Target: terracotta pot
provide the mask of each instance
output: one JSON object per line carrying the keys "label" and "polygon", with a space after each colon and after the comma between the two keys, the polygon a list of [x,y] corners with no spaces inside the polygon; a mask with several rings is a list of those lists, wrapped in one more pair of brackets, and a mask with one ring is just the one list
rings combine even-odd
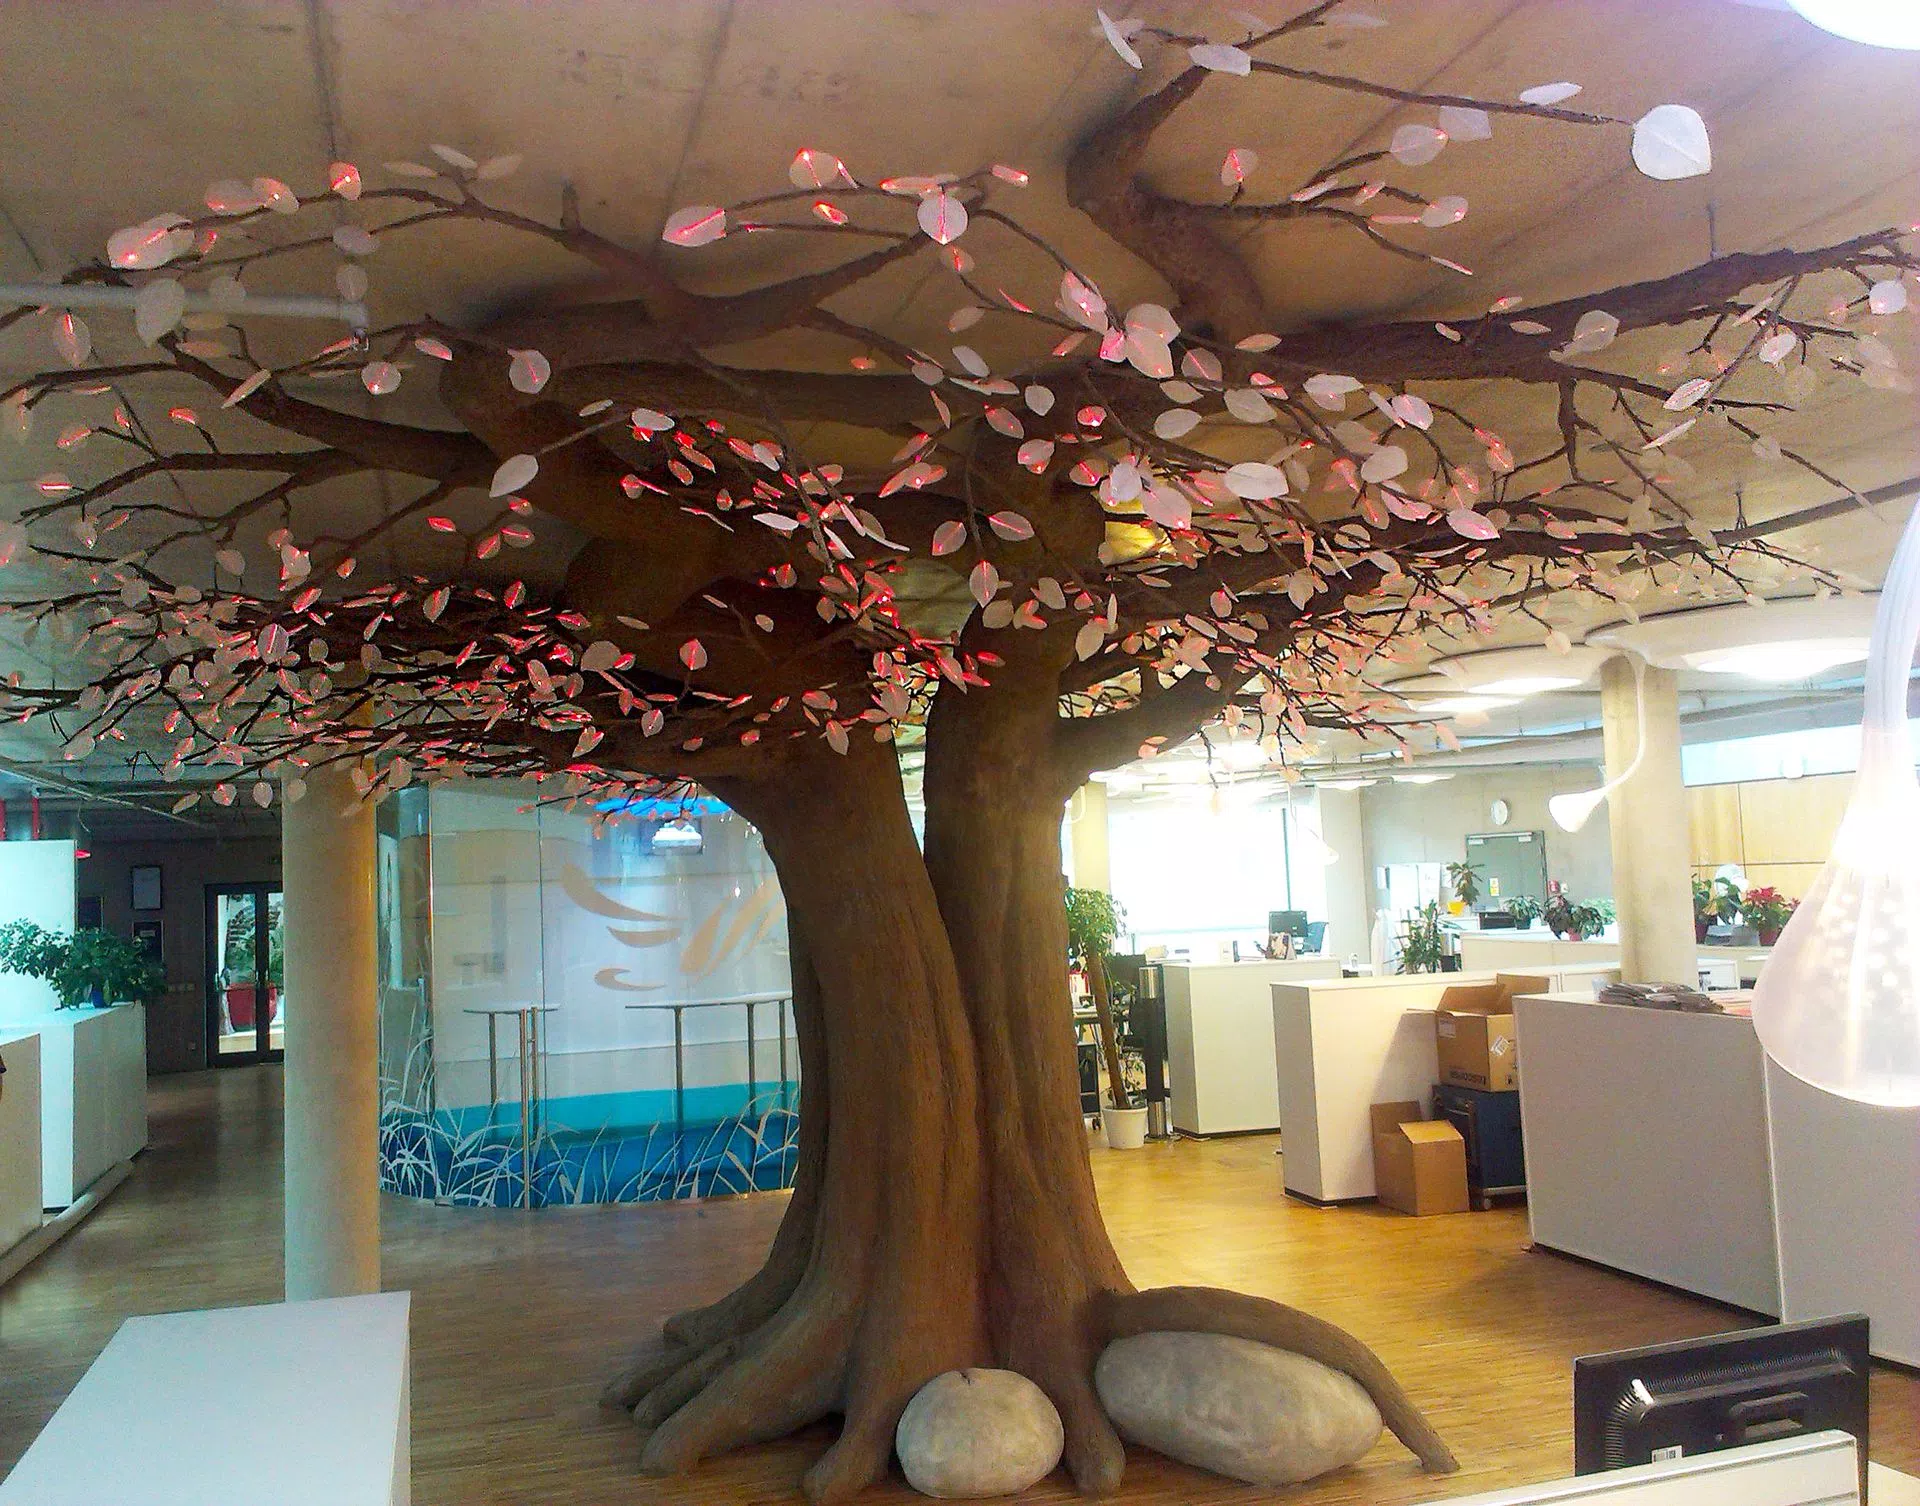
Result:
{"label": "terracotta pot", "polygon": [[1774,928],[1770,929],[1757,929],[1758,939],[1761,945],[1770,947],[1777,942],[1783,928]]}
{"label": "terracotta pot", "polygon": [[1710,920],[1703,918],[1696,918],[1695,928],[1696,944],[1702,944],[1706,942],[1710,924]]}

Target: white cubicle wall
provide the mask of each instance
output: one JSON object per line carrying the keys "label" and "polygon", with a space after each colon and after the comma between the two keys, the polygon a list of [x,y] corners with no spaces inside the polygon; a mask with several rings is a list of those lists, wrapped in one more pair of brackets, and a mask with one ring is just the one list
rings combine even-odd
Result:
{"label": "white cubicle wall", "polygon": [[[0,923],[24,919],[56,933],[71,934],[76,927],[76,843],[63,840],[0,841]],[[10,1024],[18,1020],[34,1018],[53,1010],[60,1002],[48,982],[18,974],[0,973],[0,1023]]]}
{"label": "white cubicle wall", "polygon": [[0,1029],[0,1060],[7,1070],[0,1077],[0,1257],[41,1225],[43,1205],[41,1167],[42,1141],[39,1034],[10,1027]]}
{"label": "white cubicle wall", "polygon": [[106,1008],[53,1010],[18,1020],[0,1020],[0,1031],[33,1031],[39,1038],[42,1206],[50,1210],[68,1207],[113,1166],[134,1156],[147,1142],[145,1005],[127,1003]]}
{"label": "white cubicle wall", "polygon": [[1766,1314],[1797,1320],[1857,1311],[1870,1317],[1872,1351],[1883,1358],[1920,1365],[1920,1111],[1883,1109],[1822,1094],[1767,1064],[1749,1018],[1611,1006],[1568,995],[1516,1000],[1530,1211],[1535,1242]]}
{"label": "white cubicle wall", "polygon": [[1270,1131],[1281,1125],[1271,990],[1276,983],[1339,979],[1343,966],[1335,959],[1309,957],[1300,959],[1203,965],[1168,963],[1163,969],[1169,1069],[1170,1121],[1179,1132],[1200,1135]]}
{"label": "white cubicle wall", "polygon": [[1920,1109],[1891,1109],[1840,1098],[1803,1083],[1768,1060],[1764,1069],[1783,1318],[1790,1321],[1862,1310],[1871,1316],[1873,1353],[1910,1366],[1920,1366]]}

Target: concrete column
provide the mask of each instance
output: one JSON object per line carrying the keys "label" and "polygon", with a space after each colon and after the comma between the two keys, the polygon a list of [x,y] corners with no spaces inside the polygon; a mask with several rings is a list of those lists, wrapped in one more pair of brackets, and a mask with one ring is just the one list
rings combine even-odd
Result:
{"label": "concrete column", "polygon": [[1069,842],[1075,887],[1111,892],[1107,790],[1103,783],[1090,781],[1076,793],[1069,805]]}
{"label": "concrete column", "polygon": [[[1645,751],[1637,771],[1610,793],[1608,811],[1615,899],[1622,949],[1622,977],[1628,982],[1697,982],[1697,956],[1692,917],[1688,815],[1681,768],[1677,686],[1674,672],[1648,667],[1644,672]],[[1601,675],[1604,750],[1607,779],[1613,780],[1632,764],[1640,741],[1640,715],[1632,660],[1618,655],[1603,664]]]}
{"label": "concrete column", "polygon": [[1322,788],[1316,791],[1322,839],[1337,856],[1325,869],[1328,927],[1325,943],[1325,954],[1343,959],[1352,954],[1364,963],[1370,955],[1373,892],[1365,843],[1361,790],[1337,790]]}
{"label": "concrete column", "polygon": [[376,848],[374,806],[358,800],[343,764],[315,771],[303,799],[283,805],[284,954],[288,1008],[285,1047],[285,1276],[289,1301],[377,1292],[380,1288],[375,904]]}

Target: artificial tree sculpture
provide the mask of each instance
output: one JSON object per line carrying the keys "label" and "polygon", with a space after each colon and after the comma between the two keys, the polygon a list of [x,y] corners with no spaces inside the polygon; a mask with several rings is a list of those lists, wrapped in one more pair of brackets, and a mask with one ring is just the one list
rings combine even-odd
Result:
{"label": "artificial tree sculpture", "polygon": [[[72,315],[13,315],[67,358],[0,397],[16,434],[129,465],[76,481],[50,467],[39,504],[0,543],[65,581],[11,600],[13,616],[72,628],[94,667],[79,686],[13,681],[14,714],[52,720],[77,759],[122,739],[173,778],[211,768],[215,800],[298,798],[312,766],[345,762],[368,797],[425,777],[531,775],[559,800],[699,782],[759,826],[788,896],[805,1088],[796,1191],[763,1270],[709,1307],[683,1315],[610,1389],[647,1432],[642,1464],[665,1472],[840,1412],[844,1431],[804,1480],[815,1500],[846,1497],[884,1470],[901,1407],[935,1373],[985,1363],[1024,1371],[1056,1402],[1079,1486],[1111,1489],[1124,1459],[1090,1377],[1110,1338],[1157,1327],[1213,1329],[1283,1344],[1355,1374],[1430,1469],[1453,1459],[1377,1359],[1343,1332],[1279,1305],[1221,1291],[1134,1292],[1105,1232],[1093,1192],[1067,1016],[1058,834],[1064,800],[1093,773],[1222,728],[1278,744],[1318,727],[1400,736],[1410,717],[1372,676],[1432,632],[1468,634],[1532,617],[1552,590],[1741,592],[1747,562],[1780,560],[1766,535],[1855,503],[1715,531],[1661,480],[1659,458],[1696,423],[1750,434],[1784,465],[1816,466],[1765,439],[1782,363],[1817,363],[1883,381],[1887,362],[1857,316],[1898,311],[1915,260],[1892,231],[1815,249],[1726,256],[1662,279],[1523,310],[1504,299],[1475,317],[1281,329],[1244,249],[1301,221],[1350,230],[1355,251],[1454,266],[1427,248],[1468,206],[1416,186],[1442,148],[1501,129],[1617,131],[1655,177],[1706,170],[1699,117],[1667,105],[1631,123],[1568,107],[1569,85],[1511,102],[1423,94],[1290,62],[1293,41],[1341,15],[1334,0],[1231,44],[1098,18],[1122,63],[1185,55],[1172,79],[1088,135],[1066,164],[1071,204],[1165,282],[1166,302],[1109,308],[1095,266],[1071,264],[1017,217],[1023,171],[870,179],[821,149],[793,158],[790,190],[673,213],[657,247],[622,246],[586,226],[571,195],[552,222],[501,206],[495,184],[513,165],[442,148],[380,189],[342,162],[310,198],[273,179],[214,185],[205,212],[133,225],[68,280],[138,287],[144,355],[97,362]],[[299,361],[256,365],[246,338],[180,322],[184,289],[209,290],[244,324],[244,288],[345,257],[341,291],[355,297],[381,240],[440,228],[538,237],[615,280],[618,300],[511,310],[476,328],[424,319],[368,331]],[[1249,152],[1228,150],[1215,202],[1169,198],[1142,175],[1158,130],[1196,95],[1291,87],[1411,106],[1392,138],[1267,192]],[[951,279],[953,333],[979,324],[1000,358],[850,321],[835,300],[910,260]],[[689,292],[674,272],[709,242],[740,234],[845,239],[840,264],[727,296]],[[326,403],[322,378],[355,373],[376,398],[434,368],[450,427],[378,420]],[[459,580],[368,579],[367,551],[417,528],[464,537],[471,566]],[[503,565],[544,516],[588,538],[559,586],[530,592]],[[1489,383],[1539,393],[1557,439],[1531,454],[1467,410]],[[1711,372],[1680,379],[1608,365],[1615,334],[1656,327],[1679,333]],[[322,505],[348,477],[408,488],[397,506],[349,528]],[[911,828],[893,739],[904,726],[925,739],[925,854]],[[773,370],[724,357],[774,334],[808,357]],[[974,256],[1012,255],[1026,271],[1004,290]],[[303,233],[321,203],[343,223]],[[161,416],[185,382],[204,397]]]}

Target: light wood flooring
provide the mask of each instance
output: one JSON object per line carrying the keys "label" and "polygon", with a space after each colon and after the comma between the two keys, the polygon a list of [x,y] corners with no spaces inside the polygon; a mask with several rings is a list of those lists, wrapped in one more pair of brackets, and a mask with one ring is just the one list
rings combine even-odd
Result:
{"label": "light wood flooring", "polygon": [[[1284,1198],[1271,1137],[1094,1152],[1103,1208],[1136,1283],[1215,1283],[1285,1299],[1343,1324],[1373,1344],[1425,1406],[1465,1463],[1459,1476],[1429,1479],[1390,1437],[1356,1468],[1282,1495],[1287,1502],[1403,1505],[1558,1476],[1570,1470],[1570,1360],[1576,1354],[1738,1327],[1742,1314],[1529,1248],[1523,1208],[1416,1221],[1369,1207],[1319,1211]],[[422,1506],[772,1506],[799,1500],[793,1481],[830,1435],[827,1428],[720,1461],[683,1480],[639,1477],[631,1429],[593,1407],[601,1380],[671,1312],[718,1294],[754,1269],[782,1213],[782,1194],[710,1202],[535,1212],[451,1210],[389,1198],[384,1206],[385,1284],[414,1291],[414,1498]],[[0,1472],[11,1466],[125,1316],[281,1297],[280,1070],[267,1065],[156,1081],[153,1143],[126,1184],[90,1222],[0,1293]],[[1120,1498],[1130,1506],[1250,1506],[1277,1493],[1230,1484],[1135,1450]],[[1920,1474],[1920,1376],[1884,1369],[1874,1376],[1873,1457]],[[181,1438],[182,1449],[209,1447],[246,1426],[248,1395],[239,1387],[204,1398],[205,1438]],[[1036,1502],[1077,1500],[1058,1477],[1030,1494]],[[920,1501],[896,1478],[867,1500]]]}

